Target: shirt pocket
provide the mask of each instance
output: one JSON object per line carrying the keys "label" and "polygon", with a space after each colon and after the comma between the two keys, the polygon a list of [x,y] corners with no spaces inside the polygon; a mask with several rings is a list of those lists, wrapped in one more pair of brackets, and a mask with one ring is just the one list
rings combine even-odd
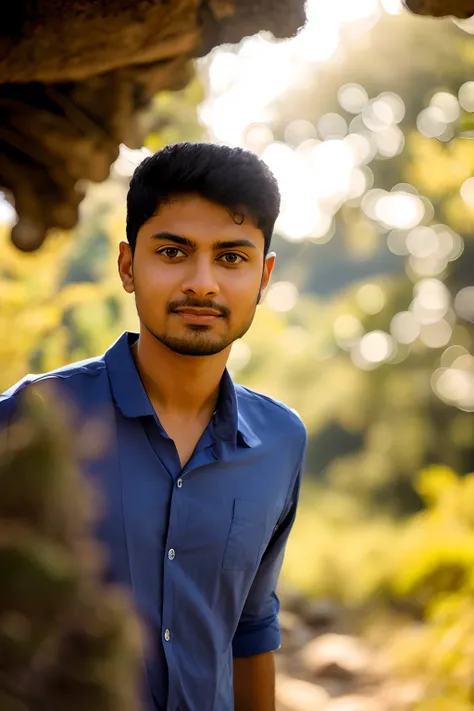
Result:
{"label": "shirt pocket", "polygon": [[243,570],[249,567],[256,567],[264,538],[266,526],[266,506],[261,503],[236,498],[234,501],[232,521],[224,553],[222,565],[225,570]]}

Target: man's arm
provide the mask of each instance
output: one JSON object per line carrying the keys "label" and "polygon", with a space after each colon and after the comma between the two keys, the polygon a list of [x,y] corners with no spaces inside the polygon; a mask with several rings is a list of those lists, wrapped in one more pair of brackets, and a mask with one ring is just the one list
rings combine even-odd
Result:
{"label": "man's arm", "polygon": [[275,663],[273,651],[248,657],[242,657],[234,658],[233,668],[234,678],[234,711],[275,711]]}
{"label": "man's arm", "polygon": [[279,601],[276,590],[288,538],[294,522],[296,514],[307,440],[306,432],[298,461],[296,474],[293,478],[290,495],[281,520],[263,556],[246,600],[233,641],[234,671],[234,695],[235,711],[275,711],[275,669],[273,652],[280,648],[280,630],[278,621]]}

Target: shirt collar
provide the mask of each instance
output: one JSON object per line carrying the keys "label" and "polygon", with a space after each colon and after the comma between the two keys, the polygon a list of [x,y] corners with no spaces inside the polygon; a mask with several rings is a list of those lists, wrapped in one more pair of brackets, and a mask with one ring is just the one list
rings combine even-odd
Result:
{"label": "shirt collar", "polygon": [[[143,385],[136,367],[130,348],[138,338],[138,333],[125,331],[107,351],[104,356],[109,376],[113,396],[115,403],[124,416],[131,418],[145,416],[155,416],[154,410]],[[253,432],[247,419],[239,409],[235,387],[227,369],[225,369],[221,382],[217,409],[214,418],[214,431],[217,439],[224,440],[234,448],[238,442],[248,447],[254,447],[261,443],[257,435]]]}

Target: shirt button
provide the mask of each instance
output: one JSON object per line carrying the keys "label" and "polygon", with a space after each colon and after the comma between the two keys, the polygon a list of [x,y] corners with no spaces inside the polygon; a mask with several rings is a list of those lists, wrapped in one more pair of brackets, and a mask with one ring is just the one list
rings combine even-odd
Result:
{"label": "shirt button", "polygon": [[181,478],[180,477],[177,481],[177,486],[178,488],[182,488],[183,484],[183,482]]}
{"label": "shirt button", "polygon": [[170,549],[168,553],[168,556],[169,560],[173,560],[175,557],[175,551],[174,549]]}
{"label": "shirt button", "polygon": [[165,640],[168,642],[169,642],[171,638],[171,634],[169,629],[166,629],[164,635]]}

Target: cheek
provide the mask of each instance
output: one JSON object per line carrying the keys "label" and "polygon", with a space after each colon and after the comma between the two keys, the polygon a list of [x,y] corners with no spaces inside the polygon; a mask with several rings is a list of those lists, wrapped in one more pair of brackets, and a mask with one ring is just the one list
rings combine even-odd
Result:
{"label": "cheek", "polygon": [[168,291],[175,283],[176,279],[172,279],[171,270],[159,267],[163,266],[157,263],[153,263],[153,260],[148,260],[139,270],[137,275],[142,294],[145,298],[149,295],[152,299],[153,295],[162,294],[166,297]]}
{"label": "cheek", "polygon": [[259,294],[261,280],[250,274],[248,278],[236,280],[234,284],[228,285],[226,296],[231,309],[237,313],[246,313],[255,306]]}

